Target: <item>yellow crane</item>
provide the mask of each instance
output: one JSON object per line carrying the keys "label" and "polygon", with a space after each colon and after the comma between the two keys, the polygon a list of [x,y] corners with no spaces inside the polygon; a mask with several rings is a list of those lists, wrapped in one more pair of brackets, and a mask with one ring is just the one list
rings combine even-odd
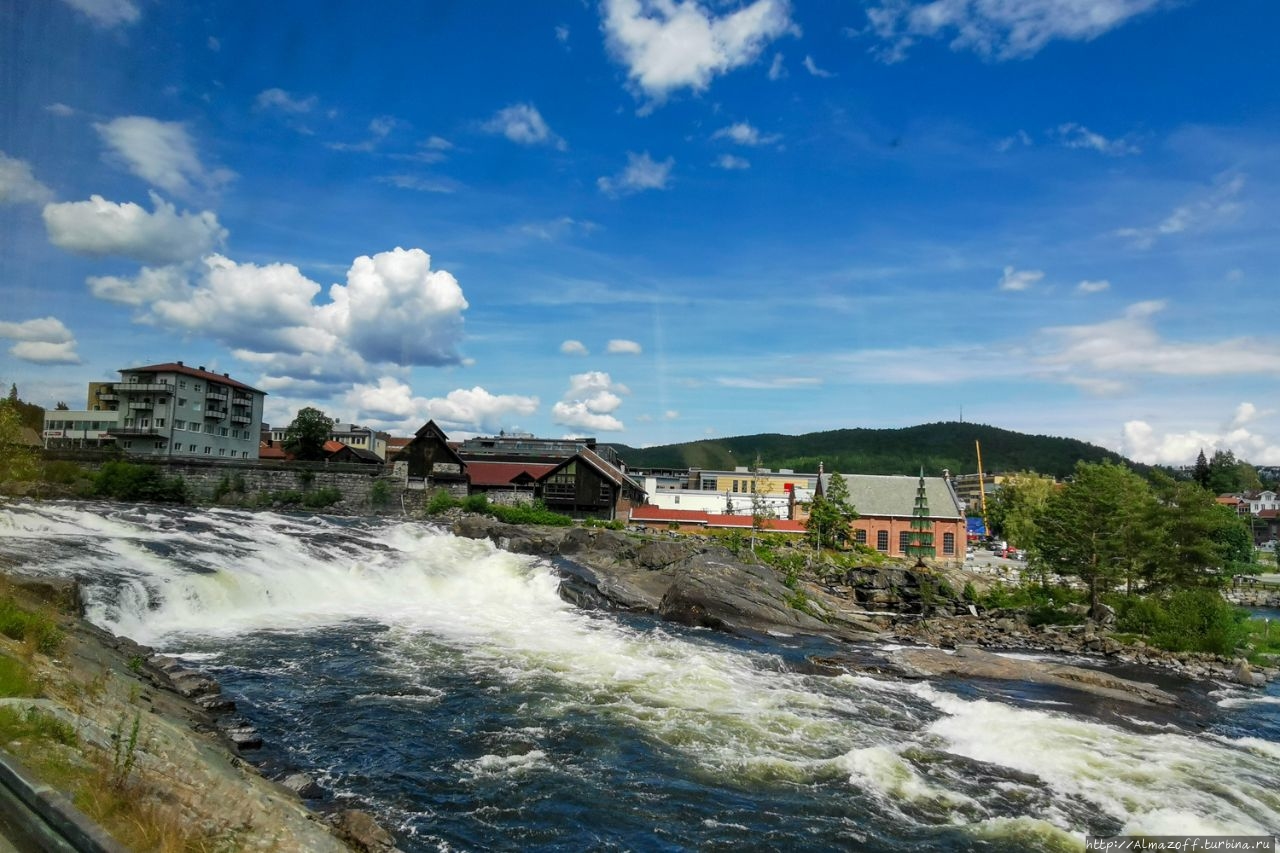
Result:
{"label": "yellow crane", "polygon": [[984,475],[981,457],[980,441],[975,439],[975,445],[977,457],[978,479],[980,496],[981,514],[984,528],[989,536],[990,532],[987,528],[987,509],[985,491]]}

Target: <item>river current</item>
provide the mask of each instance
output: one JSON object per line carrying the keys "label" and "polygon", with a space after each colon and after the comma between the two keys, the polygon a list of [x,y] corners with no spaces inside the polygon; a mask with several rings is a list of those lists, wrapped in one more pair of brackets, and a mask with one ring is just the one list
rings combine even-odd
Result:
{"label": "river current", "polygon": [[66,502],[0,504],[0,552],[30,572],[82,578],[92,622],[170,654],[180,655],[214,675],[268,741],[261,758],[270,770],[300,769],[319,779],[336,805],[369,809],[412,851],[459,850],[1081,850],[1085,834],[1270,834],[1280,829],[1280,690],[1250,691],[1225,685],[1201,692],[1204,711],[1184,716],[1088,710],[1068,693],[944,681],[914,682],[806,674],[799,665],[807,653],[831,651],[820,641],[784,637],[750,640],[672,626],[652,619],[578,610],[560,598],[554,565],[451,535],[429,523]]}

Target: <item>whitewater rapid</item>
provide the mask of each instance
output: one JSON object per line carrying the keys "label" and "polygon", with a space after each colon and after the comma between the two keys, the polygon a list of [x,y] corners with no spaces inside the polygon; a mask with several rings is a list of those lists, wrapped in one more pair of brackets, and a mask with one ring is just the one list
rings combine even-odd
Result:
{"label": "whitewater rapid", "polygon": [[[158,649],[226,661],[232,654],[245,674],[258,665],[246,649],[271,648],[272,683],[245,682],[267,707],[272,688],[304,695],[310,688],[306,648],[325,648],[378,685],[354,685],[345,707],[386,708],[386,729],[406,738],[429,738],[440,720],[482,719],[495,729],[474,752],[449,758],[450,784],[484,795],[495,779],[519,779],[502,797],[628,778],[632,759],[662,792],[663,805],[647,805],[643,792],[628,794],[628,813],[693,814],[688,838],[751,838],[758,825],[788,827],[786,811],[804,803],[821,829],[816,844],[889,845],[902,841],[958,847],[987,840],[1010,849],[1079,849],[1086,833],[1263,835],[1280,829],[1280,746],[1268,739],[1204,734],[1171,727],[1117,727],[1074,715],[1058,704],[1027,708],[967,690],[964,696],[935,683],[882,681],[862,676],[823,677],[788,671],[780,651],[699,632],[578,610],[560,598],[554,567],[419,523],[342,519],[216,509],[188,510],[55,502],[0,504],[0,554],[22,564],[24,571],[81,578],[91,621]],[[453,806],[413,792],[410,780],[394,790],[344,790],[392,816],[412,836],[451,844],[423,827]],[[281,722],[313,761],[329,734],[288,697],[279,699]],[[364,777],[337,761],[326,770],[344,785]],[[494,820],[484,808],[462,809],[470,820]],[[564,817],[520,817],[534,827]],[[700,805],[681,810],[681,795]]]}

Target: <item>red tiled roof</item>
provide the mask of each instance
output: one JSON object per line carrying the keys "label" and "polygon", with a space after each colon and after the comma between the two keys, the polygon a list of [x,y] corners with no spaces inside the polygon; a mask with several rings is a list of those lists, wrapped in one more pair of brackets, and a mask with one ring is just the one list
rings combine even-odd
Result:
{"label": "red tiled roof", "polygon": [[536,480],[556,466],[550,463],[546,464],[514,462],[496,462],[471,460],[466,463],[466,470],[471,485],[484,487],[503,486],[509,485],[523,473]]}
{"label": "red tiled roof", "polygon": [[281,446],[274,446],[260,445],[259,452],[259,459],[265,459],[286,460],[291,457],[287,454]]}
{"label": "red tiled roof", "polygon": [[145,366],[124,368],[117,372],[153,372],[158,373],[169,372],[182,374],[265,395],[266,393],[231,378],[222,374],[190,367],[175,362]]}
{"label": "red tiled roof", "polygon": [[1255,514],[1256,517],[1261,518],[1280,518],[1280,510],[1270,509],[1268,510],[1262,510]]}
{"label": "red tiled roof", "polygon": [[646,505],[632,508],[630,512],[630,520],[634,522],[663,522],[674,521],[688,523],[700,523],[705,524],[707,520],[707,514],[701,511],[664,509],[656,506]]}
{"label": "red tiled roof", "polygon": [[331,439],[324,441],[323,449],[326,454],[332,454],[343,449],[346,445],[341,442]]}

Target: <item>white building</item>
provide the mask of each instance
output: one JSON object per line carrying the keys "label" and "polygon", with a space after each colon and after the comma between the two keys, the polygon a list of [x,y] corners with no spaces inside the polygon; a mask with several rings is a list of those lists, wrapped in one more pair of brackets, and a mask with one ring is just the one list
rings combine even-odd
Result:
{"label": "white building", "polygon": [[95,448],[114,445],[115,440],[110,431],[119,426],[119,412],[108,410],[46,410],[44,419],[42,436],[45,448],[52,449]]}

